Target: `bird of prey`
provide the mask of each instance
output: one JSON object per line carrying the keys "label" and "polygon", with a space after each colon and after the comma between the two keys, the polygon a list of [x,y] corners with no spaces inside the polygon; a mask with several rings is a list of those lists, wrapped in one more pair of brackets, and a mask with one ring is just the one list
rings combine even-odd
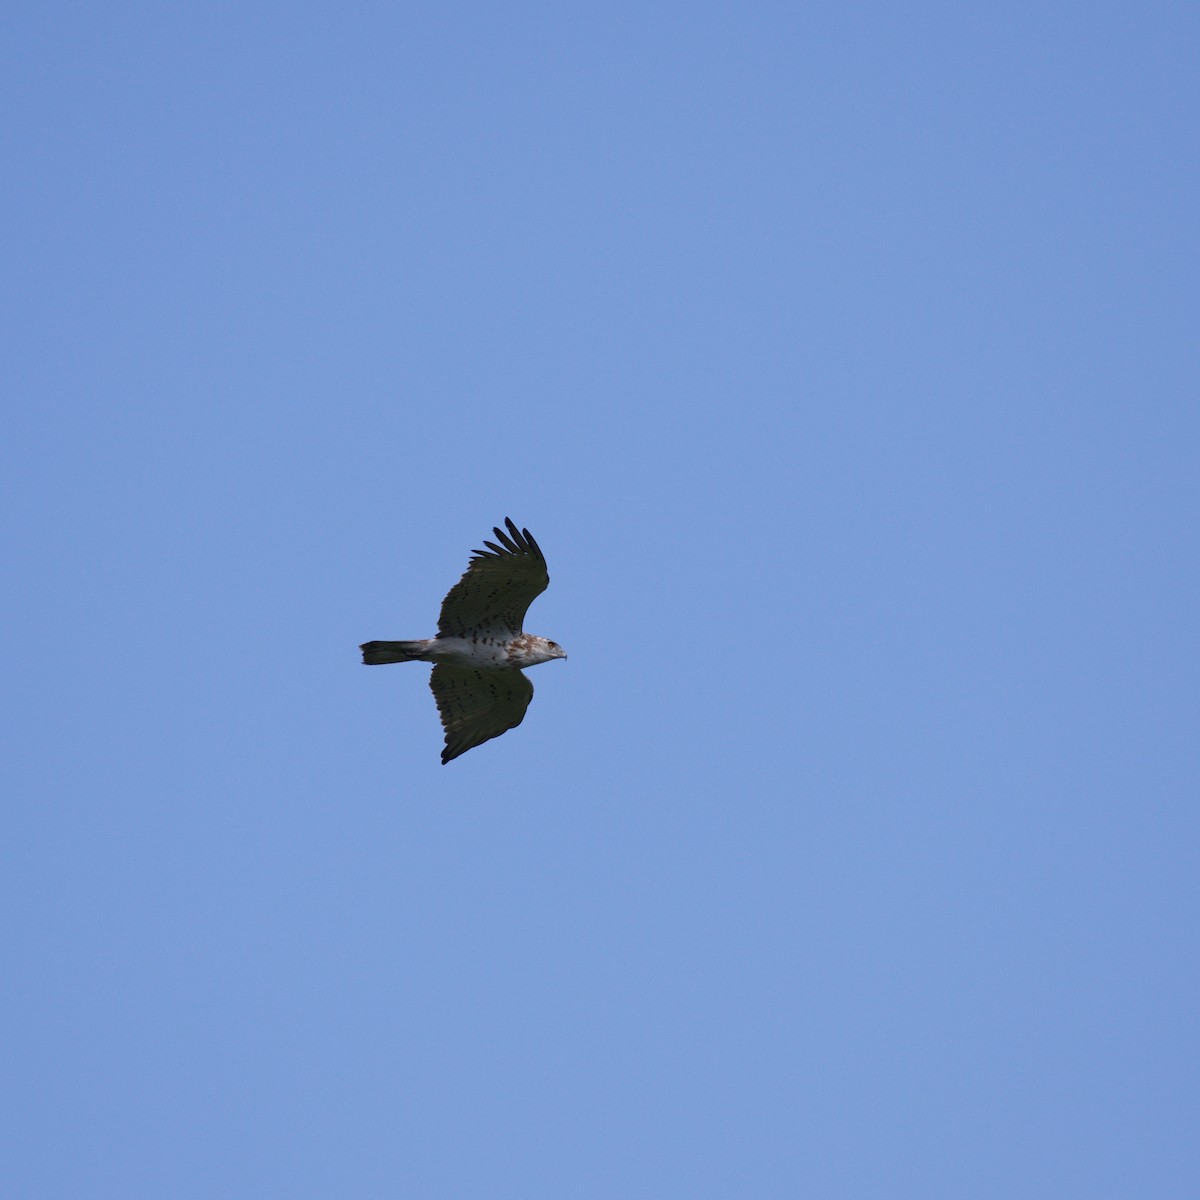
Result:
{"label": "bird of prey", "polygon": [[365,666],[408,661],[433,662],[430,682],[445,732],[445,745],[440,759],[443,764],[520,724],[533,695],[533,687],[521,669],[567,656],[557,642],[523,633],[523,622],[531,602],[548,587],[549,579],[543,553],[528,530],[521,530],[506,517],[507,533],[494,526],[498,544],[485,540],[486,550],[475,550],[466,571],[443,600],[435,638],[407,641],[371,641],[360,646]]}

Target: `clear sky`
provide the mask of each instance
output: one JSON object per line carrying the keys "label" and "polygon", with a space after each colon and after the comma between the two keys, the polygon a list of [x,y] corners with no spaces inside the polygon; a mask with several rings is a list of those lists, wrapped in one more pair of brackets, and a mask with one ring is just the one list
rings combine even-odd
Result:
{"label": "clear sky", "polygon": [[[0,20],[3,111],[5,639],[3,1105],[0,1193],[15,1200],[492,1200],[1186,1197],[1200,1195],[1198,818],[1200,755],[1197,8],[1185,3],[295,4],[9,4]],[[362,667],[359,641],[430,636],[442,595],[505,515],[533,530],[553,577],[527,623],[571,654],[531,672],[537,693],[523,726],[445,766],[426,666]]]}

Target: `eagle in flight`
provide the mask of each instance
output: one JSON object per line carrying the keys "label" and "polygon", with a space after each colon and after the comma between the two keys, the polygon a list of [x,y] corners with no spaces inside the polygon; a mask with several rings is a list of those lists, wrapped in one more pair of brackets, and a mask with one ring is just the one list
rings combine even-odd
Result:
{"label": "eagle in flight", "polygon": [[430,682],[445,732],[445,747],[440,758],[443,764],[520,724],[535,690],[521,669],[568,656],[556,642],[522,632],[523,620],[532,601],[548,587],[549,579],[542,551],[528,530],[521,530],[506,517],[507,532],[493,528],[500,545],[485,540],[486,550],[475,550],[466,571],[442,602],[436,637],[410,641],[371,641],[360,646],[365,666],[408,661],[433,662]]}

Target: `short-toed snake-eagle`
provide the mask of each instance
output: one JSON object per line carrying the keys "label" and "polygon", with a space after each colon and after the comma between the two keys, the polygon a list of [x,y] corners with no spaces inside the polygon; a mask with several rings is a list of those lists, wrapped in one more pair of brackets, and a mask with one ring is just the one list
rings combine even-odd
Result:
{"label": "short-toed snake-eagle", "polygon": [[444,598],[435,638],[409,641],[372,641],[361,645],[364,665],[411,661],[433,662],[430,683],[445,732],[445,746],[441,758],[442,764],[522,723],[534,689],[521,668],[568,656],[556,642],[522,632],[523,620],[532,601],[547,588],[549,580],[545,560],[535,538],[506,518],[507,534],[497,527],[493,530],[500,544],[485,542],[486,550],[475,550],[465,573]]}

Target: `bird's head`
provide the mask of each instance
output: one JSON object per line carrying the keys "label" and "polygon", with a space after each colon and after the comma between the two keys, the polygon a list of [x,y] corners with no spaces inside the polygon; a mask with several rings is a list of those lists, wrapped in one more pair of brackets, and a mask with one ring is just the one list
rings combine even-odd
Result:
{"label": "bird's head", "polygon": [[513,643],[509,652],[510,658],[519,662],[520,666],[526,667],[561,658],[567,658],[567,654],[557,643],[547,639],[531,635],[523,635]]}

